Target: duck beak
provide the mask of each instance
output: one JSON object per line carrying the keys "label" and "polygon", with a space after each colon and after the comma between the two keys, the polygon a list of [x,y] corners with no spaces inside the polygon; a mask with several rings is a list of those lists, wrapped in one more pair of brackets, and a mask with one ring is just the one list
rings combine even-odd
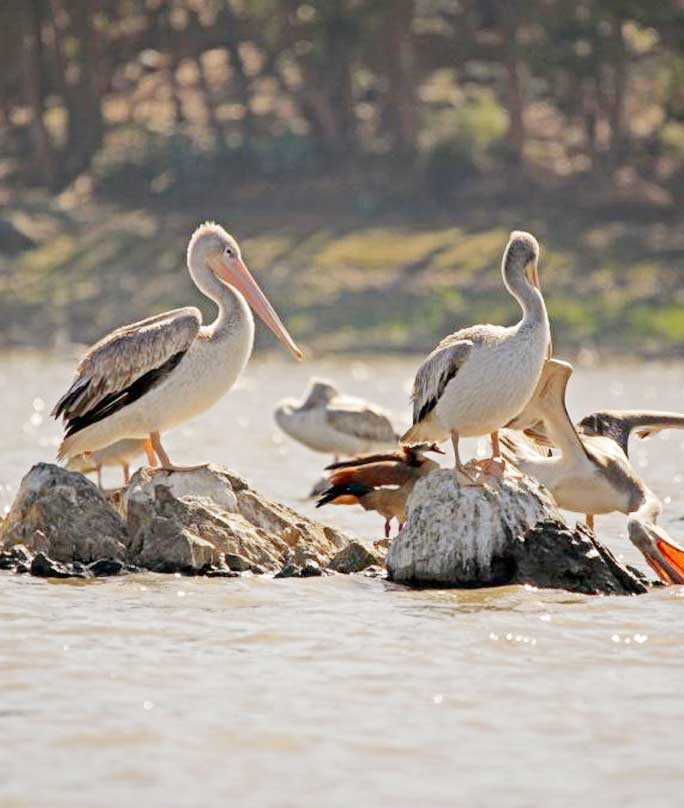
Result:
{"label": "duck beak", "polygon": [[250,306],[259,316],[265,324],[286,348],[299,360],[303,359],[303,354],[295,343],[275,311],[246,266],[240,258],[226,259],[222,257],[208,260],[212,270],[224,281],[235,288],[243,295]]}

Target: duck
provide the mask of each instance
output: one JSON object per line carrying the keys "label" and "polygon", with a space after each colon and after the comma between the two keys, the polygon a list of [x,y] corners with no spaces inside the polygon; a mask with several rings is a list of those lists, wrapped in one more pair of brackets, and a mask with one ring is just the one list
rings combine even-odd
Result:
{"label": "duck", "polygon": [[[627,515],[628,538],[640,551],[649,565],[665,583],[684,584],[684,549],[677,545],[657,523],[662,511],[662,502],[641,479],[628,458],[628,437],[634,429],[644,437],[669,427],[684,428],[684,416],[679,414],[641,411],[609,411],[594,413],[584,418],[577,430],[569,417],[565,401],[567,385],[573,371],[572,364],[552,358],[546,362],[540,381],[533,397],[522,412],[502,430],[501,443],[504,457],[522,472],[539,480],[550,492],[560,508],[585,514],[588,527],[594,529],[595,515],[617,512]],[[558,454],[549,454],[549,447],[556,447]],[[525,430],[526,437],[515,430]]]}
{"label": "duck", "polygon": [[353,456],[398,446],[399,437],[387,412],[379,406],[371,402],[341,393],[331,381],[313,378],[303,402],[290,398],[282,400],[275,409],[274,418],[278,426],[287,435],[313,451],[332,454],[334,463],[342,456]]}
{"label": "duck", "polygon": [[328,504],[339,505],[360,505],[365,510],[379,513],[385,520],[385,539],[390,537],[392,520],[396,518],[400,531],[406,520],[407,501],[417,481],[440,467],[436,461],[425,456],[427,452],[445,454],[437,443],[427,443],[405,445],[392,452],[372,454],[331,464],[325,468],[330,472],[328,488],[324,490],[315,506],[318,508]]}
{"label": "duck", "polygon": [[77,368],[74,380],[52,410],[52,416],[64,420],[65,434],[58,451],[58,459],[67,460],[85,452],[96,452],[124,438],[149,440],[155,460],[167,471],[186,471],[202,467],[175,465],[162,444],[161,434],[203,413],[231,389],[247,364],[253,348],[254,327],[252,308],[287,349],[299,360],[303,355],[246,266],[238,241],[217,223],[207,222],[197,228],[190,238],[186,256],[187,269],[197,289],[216,305],[218,313],[212,323],[204,324],[200,310],[194,307],[179,308],[118,328],[103,338],[87,351]]}
{"label": "duck", "polygon": [[522,318],[515,326],[477,325],[457,331],[443,339],[418,369],[412,389],[413,424],[400,440],[408,444],[429,441],[442,442],[450,437],[454,449],[456,473],[475,485],[476,481],[463,466],[459,453],[459,439],[468,436],[491,435],[492,457],[478,463],[485,473],[502,476],[505,461],[501,454],[498,431],[522,410],[535,391],[546,358],[551,355],[551,338],[549,320],[539,281],[538,264],[540,249],[536,238],[528,232],[514,231],[510,235],[502,260],[503,285],[521,307]]}
{"label": "duck", "polygon": [[96,471],[98,488],[103,489],[102,480],[102,468],[112,466],[122,466],[124,486],[128,485],[130,481],[130,461],[150,451],[151,448],[146,440],[138,439],[122,439],[109,446],[94,452],[81,453],[70,458],[66,466],[68,470],[86,474]]}

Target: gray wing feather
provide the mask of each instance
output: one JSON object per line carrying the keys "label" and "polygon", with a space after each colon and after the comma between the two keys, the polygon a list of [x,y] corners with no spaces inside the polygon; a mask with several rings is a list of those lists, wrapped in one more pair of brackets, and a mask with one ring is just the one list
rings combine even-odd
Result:
{"label": "gray wing feather", "polygon": [[194,307],[187,307],[167,312],[117,329],[90,348],[78,366],[75,379],[69,389],[56,404],[52,412],[53,417],[61,415],[68,419],[80,416],[88,412],[106,397],[126,389],[137,379],[149,372],[160,367],[172,357],[187,350],[198,334],[201,324],[201,313]]}
{"label": "gray wing feather", "polygon": [[326,410],[326,421],[337,431],[363,439],[381,443],[393,444],[399,440],[388,417],[383,413],[369,406],[363,406],[356,408],[346,408],[342,406],[332,406]]}
{"label": "gray wing feather", "polygon": [[628,456],[628,445],[631,434],[634,430],[640,438],[646,438],[664,429],[675,428],[684,428],[684,414],[656,411],[620,410],[613,411],[601,411],[593,413],[583,418],[577,426],[583,434],[607,436],[617,443]]}
{"label": "gray wing feather", "polygon": [[467,359],[474,344],[472,340],[447,338],[430,354],[418,370],[414,383],[412,396],[413,406],[413,423],[415,424],[422,420],[433,410],[447,385],[455,376]]}

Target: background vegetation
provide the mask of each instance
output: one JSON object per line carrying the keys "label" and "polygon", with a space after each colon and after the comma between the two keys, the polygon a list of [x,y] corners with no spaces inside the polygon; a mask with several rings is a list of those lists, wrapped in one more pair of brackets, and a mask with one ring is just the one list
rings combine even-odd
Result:
{"label": "background vegetation", "polygon": [[447,330],[479,320],[508,320],[516,314],[495,271],[510,228],[532,229],[544,242],[543,280],[553,318],[556,343],[565,350],[588,347],[643,353],[684,353],[684,233],[682,163],[684,156],[684,1],[619,0],[194,0],[5,0],[0,11],[0,343],[92,340],[114,325],[194,298],[182,265],[185,240],[198,221],[215,217],[245,242],[245,253],[299,339],[320,350],[425,349]]}

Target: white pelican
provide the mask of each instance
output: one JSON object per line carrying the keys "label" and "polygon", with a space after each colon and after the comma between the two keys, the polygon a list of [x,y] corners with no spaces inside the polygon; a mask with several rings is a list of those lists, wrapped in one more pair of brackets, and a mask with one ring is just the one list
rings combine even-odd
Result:
{"label": "white pelican", "polygon": [[497,431],[521,411],[534,392],[546,357],[550,352],[550,329],[545,305],[539,286],[538,269],[539,245],[531,234],[517,231],[512,233],[503,257],[502,272],[505,287],[521,306],[523,317],[517,325],[510,327],[479,325],[464,329],[445,338],[431,353],[418,370],[413,387],[413,425],[402,438],[402,442],[442,441],[451,436],[457,469],[473,482],[461,464],[458,449],[459,437],[490,433],[492,442],[492,458],[480,465],[490,473],[501,474],[502,464]]}
{"label": "white pelican", "polygon": [[187,250],[187,266],[193,281],[201,292],[217,304],[219,316],[209,325],[203,325],[200,311],[193,307],[181,308],[117,329],[92,347],[79,364],[75,380],[53,410],[54,417],[64,416],[66,433],[58,452],[60,459],[103,448],[123,438],[149,439],[161,466],[168,470],[188,470],[172,463],[161,443],[161,433],[205,411],[221,398],[233,385],[249,359],[253,347],[254,323],[250,305],[297,359],[301,359],[301,353],[243,262],[237,241],[216,223],[206,223],[194,231]]}
{"label": "white pelican", "polygon": [[378,406],[354,397],[343,395],[329,382],[314,379],[305,400],[301,402],[291,399],[281,400],[276,409],[274,415],[277,424],[286,434],[314,451],[332,454],[336,458],[340,455],[356,455],[398,445],[398,437],[386,412]]}
{"label": "white pelican", "polygon": [[141,439],[122,439],[102,449],[73,456],[69,460],[66,467],[71,471],[78,471],[84,474],[96,471],[98,486],[102,489],[102,468],[110,466],[121,466],[123,471],[124,484],[128,485],[130,478],[130,461],[146,453],[149,447],[148,441]]}
{"label": "white pelican", "polygon": [[389,537],[391,520],[396,517],[400,530],[405,522],[407,500],[417,480],[440,467],[436,461],[425,457],[425,452],[431,451],[444,454],[436,443],[404,446],[392,453],[378,454],[332,464],[326,468],[332,470],[328,487],[322,494],[315,507],[320,507],[326,504],[343,505],[360,504],[365,510],[379,512],[385,519],[385,536]]}
{"label": "white pelican", "polygon": [[561,451],[559,455],[541,456],[537,448],[518,434],[507,429],[502,434],[503,455],[523,472],[536,478],[547,487],[561,508],[586,514],[588,525],[593,529],[594,515],[617,511],[628,515],[628,536],[660,578],[668,583],[684,583],[684,550],[672,542],[663,529],[655,524],[662,510],[661,501],[643,482],[629,461],[625,450],[632,428],[646,434],[670,427],[684,428],[684,416],[671,413],[630,412],[594,413],[581,421],[582,434],[578,434],[568,415],[565,403],[566,386],[572,373],[572,365],[558,360],[548,360],[535,394],[522,413],[508,425],[513,429],[529,430],[533,438],[552,445]]}

